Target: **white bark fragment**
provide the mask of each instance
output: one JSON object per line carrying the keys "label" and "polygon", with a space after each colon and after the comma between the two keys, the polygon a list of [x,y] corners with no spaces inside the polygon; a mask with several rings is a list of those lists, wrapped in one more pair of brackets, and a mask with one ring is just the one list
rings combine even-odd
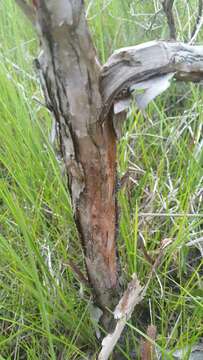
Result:
{"label": "white bark fragment", "polygon": [[131,99],[131,97],[127,97],[129,98],[118,100],[120,101],[116,101],[114,104],[114,114],[118,114],[126,110],[127,110],[130,105]]}
{"label": "white bark fragment", "polygon": [[[135,98],[137,105],[140,110],[144,110],[150,102],[156,98],[159,95],[165,91],[169,88],[171,79],[172,79],[175,74],[176,73],[169,73],[169,74],[158,76],[154,78],[135,84],[130,87],[130,91],[136,92],[135,93]],[[140,94],[136,94],[137,90],[138,92],[140,90],[144,90],[144,92]]]}
{"label": "white bark fragment", "polygon": [[[174,77],[175,73],[169,73],[169,74],[157,76],[145,81],[139,82],[129,87],[129,90],[132,94],[136,102],[138,109],[143,110],[147,107],[149,103],[153,100],[159,95],[165,91],[169,88],[171,79]],[[132,98],[133,97],[128,97],[115,102],[114,105],[114,114],[117,114],[127,110],[129,108]],[[142,93],[138,92],[142,91]]]}

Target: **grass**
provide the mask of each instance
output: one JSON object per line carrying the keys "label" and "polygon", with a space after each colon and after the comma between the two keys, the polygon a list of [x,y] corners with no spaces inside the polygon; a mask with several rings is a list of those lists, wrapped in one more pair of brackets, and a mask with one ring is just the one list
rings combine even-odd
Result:
{"label": "grass", "polygon": [[[90,319],[90,308],[91,296],[78,281],[67,264],[70,258],[82,268],[84,264],[71,210],[70,200],[66,190],[66,181],[61,173],[61,167],[49,142],[51,123],[50,115],[40,103],[43,99],[37,78],[33,69],[32,62],[37,53],[38,44],[34,32],[11,0],[0,3],[1,16],[0,31],[0,267],[0,359],[37,359],[87,359],[88,348],[95,352],[98,348],[94,327]],[[168,92],[149,105],[145,118],[132,106],[118,149],[120,178],[129,168],[132,180],[119,192],[120,222],[119,251],[126,284],[133,272],[137,272],[142,285],[146,283],[150,267],[139,245],[144,241],[147,254],[156,259],[162,239],[171,239],[171,243],[166,250],[160,266],[151,283],[142,306],[136,312],[128,325],[129,331],[122,352],[125,359],[131,359],[129,348],[133,342],[136,352],[140,352],[140,336],[145,337],[147,326],[151,323],[157,327],[157,349],[168,358],[172,360],[172,353],[179,348],[193,347],[203,335],[202,318],[203,314],[202,251],[198,245],[186,245],[203,237],[202,187],[203,167],[202,110],[202,93],[198,86],[173,83]],[[95,0],[90,3],[88,14],[89,22],[100,57],[104,62],[115,48],[167,36],[167,27],[158,1],[143,2],[114,0],[108,1]],[[197,1],[193,1],[185,8],[185,1],[177,2],[178,37],[185,41],[194,24]],[[201,41],[201,32],[197,40]]]}

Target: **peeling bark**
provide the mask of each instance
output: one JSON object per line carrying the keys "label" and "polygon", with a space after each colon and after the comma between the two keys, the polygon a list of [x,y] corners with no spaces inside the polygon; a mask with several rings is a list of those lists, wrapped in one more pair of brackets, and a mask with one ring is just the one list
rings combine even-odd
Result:
{"label": "peeling bark", "polygon": [[163,74],[175,73],[176,78],[182,80],[200,81],[203,77],[203,46],[196,47],[174,42],[152,42],[133,47],[117,50],[103,67],[99,65],[86,21],[84,5],[84,0],[34,0],[37,19],[37,25],[42,51],[36,63],[40,75],[41,83],[48,108],[52,111],[58,126],[61,150],[63,156],[68,177],[68,184],[73,206],[75,220],[84,251],[88,277],[96,302],[104,312],[103,325],[108,329],[111,318],[106,309],[113,309],[118,302],[119,283],[116,247],[117,208],[116,203],[116,135],[113,124],[113,105],[117,98],[122,99],[131,95],[131,89],[136,88],[136,83],[152,79]]}
{"label": "peeling bark", "polygon": [[41,81],[48,106],[53,112],[58,125],[61,148],[69,181],[69,189],[73,204],[75,220],[84,250],[88,277],[94,292],[96,302],[103,310],[114,307],[117,298],[118,282],[117,262],[115,238],[116,231],[116,202],[115,193],[116,171],[116,138],[112,126],[110,116],[102,123],[99,118],[102,103],[99,86],[100,67],[96,58],[96,53],[91,41],[85,18],[84,6],[82,1],[55,1],[41,0],[37,10],[39,31],[43,51],[37,63],[41,76]]}
{"label": "peeling bark", "polygon": [[136,83],[149,80],[165,74],[174,73],[177,80],[199,82],[203,79],[203,46],[191,46],[183,43],[162,41],[153,41],[135,46],[123,48],[115,51],[115,53],[111,56],[103,67],[101,73],[101,91],[103,103],[102,112],[103,116],[107,115],[114,102],[117,98],[121,99],[130,96],[130,88]]}

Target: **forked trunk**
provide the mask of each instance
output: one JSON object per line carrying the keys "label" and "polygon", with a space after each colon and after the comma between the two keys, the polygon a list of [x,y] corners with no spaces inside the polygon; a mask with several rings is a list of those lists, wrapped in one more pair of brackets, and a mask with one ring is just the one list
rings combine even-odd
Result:
{"label": "forked trunk", "polygon": [[[136,96],[137,102],[141,109],[170,85],[170,80],[173,76],[177,79],[186,81],[190,80],[196,82],[203,79],[203,47],[171,42],[156,41],[118,50],[109,59],[105,66],[101,68],[96,58],[96,53],[89,32],[86,20],[83,0],[36,0],[32,2],[36,6],[37,26],[43,52],[36,62],[41,78],[41,82],[48,107],[52,112],[58,125],[61,148],[69,181],[69,190],[71,195],[75,219],[85,254],[85,258],[88,276],[97,303],[104,311],[105,325],[107,329],[111,316],[106,309],[112,309],[118,301],[118,292],[119,288],[117,262],[116,239],[117,210],[115,193],[116,185],[116,139],[112,116],[114,106],[121,120],[123,112],[125,117],[125,109],[128,105],[132,94],[137,89],[144,90],[144,94]],[[32,22],[34,18],[29,5],[23,0],[16,0]]]}

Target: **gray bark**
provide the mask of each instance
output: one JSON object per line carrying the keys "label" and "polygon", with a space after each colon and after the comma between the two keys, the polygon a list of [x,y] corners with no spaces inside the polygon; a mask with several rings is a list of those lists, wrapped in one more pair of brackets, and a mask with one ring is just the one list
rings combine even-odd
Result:
{"label": "gray bark", "polygon": [[102,112],[103,116],[107,116],[115,100],[127,97],[130,95],[129,89],[136,83],[149,80],[165,74],[174,73],[177,80],[199,82],[203,79],[203,46],[191,46],[183,43],[162,41],[152,41],[139,45],[120,49],[115,51],[101,70],[101,90],[103,105]]}
{"label": "gray bark", "polygon": [[39,34],[43,51],[37,63],[41,76],[41,81],[48,106],[52,110],[59,127],[59,133],[61,148],[69,181],[69,190],[71,195],[76,223],[84,250],[87,270],[89,281],[94,293],[97,304],[105,311],[106,307],[112,309],[117,301],[118,279],[116,248],[115,242],[116,232],[116,200],[115,193],[116,171],[116,138],[114,133],[110,116],[101,123],[100,118],[102,103],[99,87],[100,66],[96,57],[96,53],[91,40],[85,17],[84,5],[81,0],[71,1],[65,1],[41,0],[40,5],[37,10]]}
{"label": "gray bark", "polygon": [[103,321],[104,326],[108,327],[109,317],[105,309],[113,309],[118,301],[119,283],[116,249],[116,227],[117,223],[116,190],[116,136],[113,126],[113,104],[118,97],[122,98],[130,94],[130,87],[138,82],[148,80],[158,75],[175,72],[176,79],[198,81],[203,78],[203,47],[194,47],[178,43],[166,42],[153,42],[119,50],[112,56],[104,66],[100,67],[85,18],[84,2],[80,0],[38,0],[36,3],[37,25],[42,51],[36,63],[38,68],[47,105],[52,112],[58,125],[61,150],[64,159],[66,171],[69,179],[68,184],[73,206],[74,215],[79,235],[83,246],[89,282],[95,296],[95,301],[104,310],[104,316],[108,321]]}

